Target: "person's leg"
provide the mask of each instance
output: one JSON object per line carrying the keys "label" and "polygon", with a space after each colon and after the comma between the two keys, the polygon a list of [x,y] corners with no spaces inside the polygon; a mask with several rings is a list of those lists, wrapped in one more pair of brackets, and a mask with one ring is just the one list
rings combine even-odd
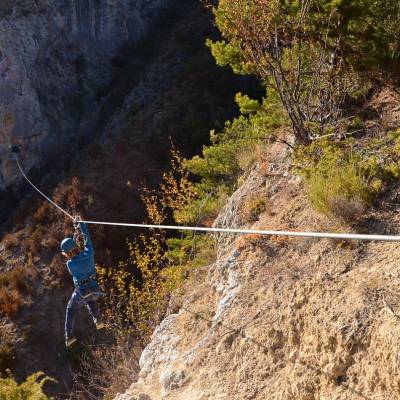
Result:
{"label": "person's leg", "polygon": [[101,322],[100,314],[98,308],[97,301],[102,293],[96,281],[94,281],[90,286],[80,289],[80,293],[84,302],[93,321],[97,329],[101,329],[106,326]]}
{"label": "person's leg", "polygon": [[95,325],[97,330],[100,330],[106,327],[106,325],[101,319],[100,315],[96,301],[87,301],[86,303],[89,313],[91,316]]}
{"label": "person's leg", "polygon": [[79,295],[75,289],[69,301],[66,309],[65,326],[65,338],[69,338],[73,336],[73,332],[76,314],[81,304],[80,305]]}
{"label": "person's leg", "polygon": [[96,303],[96,301],[87,301],[86,304],[87,310],[88,308],[89,313],[93,320],[93,321],[96,325],[100,322],[99,315],[98,307]]}

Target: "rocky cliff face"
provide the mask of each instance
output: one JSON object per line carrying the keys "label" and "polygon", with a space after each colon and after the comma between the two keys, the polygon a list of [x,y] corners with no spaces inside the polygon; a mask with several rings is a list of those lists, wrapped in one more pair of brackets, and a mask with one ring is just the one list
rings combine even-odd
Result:
{"label": "rocky cliff face", "polygon": [[[297,400],[398,399],[400,379],[399,352],[400,334],[398,292],[399,273],[398,258],[399,245],[391,243],[344,243],[323,240],[252,236],[243,237],[222,236],[218,240],[218,254],[215,263],[195,273],[188,283],[185,296],[180,299],[154,333],[151,341],[141,356],[139,380],[124,394],[117,396],[117,400],[155,400],[256,399]],[[287,147],[275,145],[266,161],[254,168],[242,186],[232,197],[216,222],[220,225],[288,230],[334,231],[332,222],[318,215],[310,206],[304,193],[301,181],[288,171]],[[382,204],[366,216],[368,229],[377,233],[398,233],[398,212]],[[256,222],[248,222],[247,205],[255,195],[267,199],[267,209]],[[395,188],[384,200],[396,204],[400,188]]]}
{"label": "rocky cliff face", "polygon": [[23,0],[0,7],[6,8],[0,16],[0,189],[4,189],[12,183],[17,176],[15,166],[7,160],[7,148],[9,143],[23,145],[26,169],[40,165],[43,160],[70,151],[79,137],[91,135],[96,127],[101,100],[97,92],[110,84],[112,72],[112,60],[124,45],[137,43],[161,17],[162,13],[172,4],[173,0]]}
{"label": "rocky cliff face", "polygon": [[[156,186],[164,168],[171,136],[180,147],[189,152],[198,149],[208,137],[210,128],[220,127],[238,112],[232,97],[239,91],[247,92],[248,83],[217,67],[204,43],[213,32],[210,16],[197,0],[188,0],[183,7],[170,7],[166,26],[158,24],[147,43],[145,54],[139,63],[134,58],[118,70],[113,69],[113,82],[109,92],[118,91],[123,84],[122,101],[111,109],[93,140],[71,157],[72,161],[62,169],[55,163],[50,163],[49,174],[44,167],[39,176],[33,178],[43,190],[72,212],[68,207],[73,207],[88,218],[121,221],[142,221],[143,211],[138,190],[144,181],[150,187]],[[63,331],[65,308],[72,290],[70,277],[59,254],[59,241],[72,234],[72,225],[54,209],[42,202],[40,196],[22,196],[17,206],[10,201],[13,213],[1,206],[4,196],[0,193],[0,214],[5,214],[8,224],[4,229],[5,236],[0,239],[0,275],[19,267],[28,274],[29,291],[20,293],[21,303],[17,313],[0,319],[0,337],[3,330],[12,332],[13,354],[15,358],[6,363],[19,381],[39,369],[59,382],[48,388],[49,395],[60,400],[68,395],[61,394],[71,389],[74,374],[79,372],[78,360],[79,348],[72,359],[65,350]],[[95,228],[91,230],[96,248],[96,260],[100,265],[113,266],[126,257],[126,237],[137,233],[118,229],[105,231]],[[77,336],[82,342],[102,346],[107,338],[97,334],[84,311],[77,325]],[[49,129],[47,136],[32,138],[24,137],[24,167],[33,161],[25,157],[30,147],[43,148],[56,132]],[[79,205],[71,205],[70,196],[74,197],[71,182],[72,176],[79,177],[78,189]],[[57,110],[57,102],[65,100],[49,96],[44,99],[36,96],[39,116],[44,108],[42,101],[54,101],[53,110]],[[88,100],[94,94],[89,79],[82,79],[82,91]],[[99,82],[105,79],[82,67],[83,63],[79,61],[79,71]],[[61,84],[52,78],[41,87],[29,90],[35,95],[48,84]],[[10,120],[10,134],[15,135],[16,127],[23,119]],[[106,110],[111,95],[104,100],[99,100],[99,109]],[[76,72],[74,66],[54,64],[64,71]],[[59,56],[56,47],[48,59],[49,66]],[[53,125],[64,124],[71,116],[66,113],[65,118],[53,121]],[[73,128],[69,137],[73,143],[77,137]],[[111,64],[120,63],[122,57],[119,53]],[[46,157],[53,154],[50,150],[40,150]],[[45,120],[44,126],[50,127],[50,115]],[[100,62],[96,71],[101,72],[104,66]],[[102,52],[102,48],[96,48],[88,51]],[[79,75],[70,75],[71,83]],[[31,82],[26,77],[25,82],[30,88]],[[115,75],[123,77],[115,83]],[[32,111],[21,116],[31,117]],[[95,104],[92,113],[97,114]],[[44,26],[50,22],[42,20]]]}

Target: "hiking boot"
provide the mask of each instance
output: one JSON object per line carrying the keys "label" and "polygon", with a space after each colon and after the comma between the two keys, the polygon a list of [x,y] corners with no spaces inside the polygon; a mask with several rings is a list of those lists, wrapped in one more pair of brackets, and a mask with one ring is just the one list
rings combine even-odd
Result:
{"label": "hiking boot", "polygon": [[98,322],[94,324],[96,325],[96,328],[98,330],[100,330],[105,328],[106,326],[107,325],[103,322]]}
{"label": "hiking boot", "polygon": [[67,348],[71,346],[71,345],[77,341],[78,340],[74,337],[69,337],[71,338],[66,337],[65,342],[65,344]]}

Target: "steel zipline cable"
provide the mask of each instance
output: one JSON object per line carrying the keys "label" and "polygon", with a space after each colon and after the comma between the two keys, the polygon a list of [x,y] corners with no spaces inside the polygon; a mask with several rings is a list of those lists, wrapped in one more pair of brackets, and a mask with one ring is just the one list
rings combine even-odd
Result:
{"label": "steel zipline cable", "polygon": [[[386,235],[355,234],[345,233],[311,232],[284,231],[264,230],[249,229],[196,227],[186,226],[164,225],[142,224],[107,222],[97,221],[81,220],[80,222],[96,225],[118,226],[140,228],[166,230],[191,231],[215,233],[245,234],[251,234],[273,236],[300,237],[311,238],[324,238],[342,240],[358,240],[375,241],[400,242],[400,236]],[[54,206],[72,220],[74,220],[74,217],[58,205],[33,184],[26,175],[19,164],[18,157],[15,155],[15,160],[22,175],[33,188],[42,196]]]}
{"label": "steel zipline cable", "polygon": [[22,169],[20,165],[17,157],[15,157],[15,160],[20,171],[23,176],[32,187],[42,196],[53,205],[71,219],[74,220],[74,217],[71,215],[58,205],[51,199],[47,196],[41,191],[31,182]]}

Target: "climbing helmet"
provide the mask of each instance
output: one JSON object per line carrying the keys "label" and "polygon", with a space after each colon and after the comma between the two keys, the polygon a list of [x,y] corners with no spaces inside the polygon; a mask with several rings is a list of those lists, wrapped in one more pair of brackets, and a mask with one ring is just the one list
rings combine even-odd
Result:
{"label": "climbing helmet", "polygon": [[74,249],[76,246],[76,242],[71,238],[65,238],[61,243],[61,251],[67,253]]}

